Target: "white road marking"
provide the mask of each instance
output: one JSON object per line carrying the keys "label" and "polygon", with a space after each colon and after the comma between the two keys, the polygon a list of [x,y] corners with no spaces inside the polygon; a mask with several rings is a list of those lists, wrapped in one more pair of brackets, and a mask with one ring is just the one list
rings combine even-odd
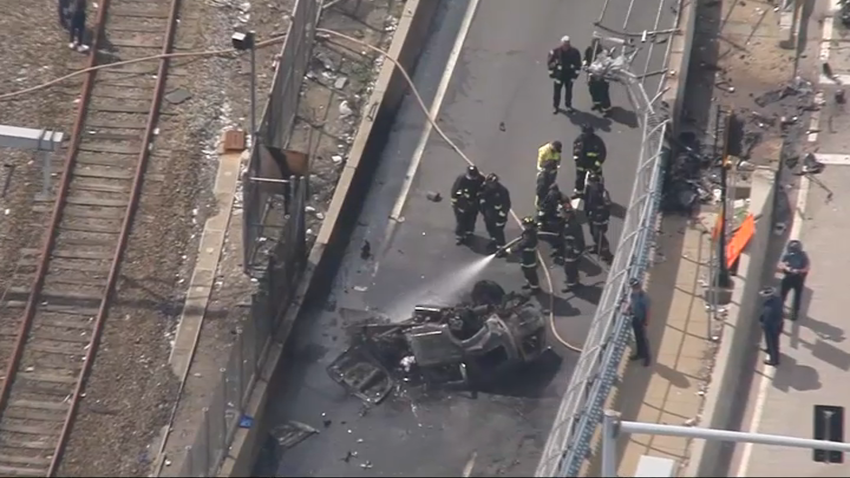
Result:
{"label": "white road marking", "polygon": [[837,154],[815,153],[817,160],[827,165],[850,166],[850,154]]}
{"label": "white road marking", "polygon": [[[746,431],[757,434],[763,415],[768,393],[776,371],[775,367],[767,367],[761,374],[751,423]],[[797,199],[793,216],[793,220],[789,236],[789,240],[800,240],[811,182],[806,176],[801,176]],[[820,50],[820,59],[823,64],[828,61],[830,54],[830,48],[834,33],[835,18],[831,15],[824,20]],[[746,477],[752,455],[753,443],[745,443],[736,476],[741,477]],[[807,139],[810,145],[817,141],[820,122],[820,111],[815,111],[812,115]],[[838,156],[850,158],[848,155],[820,155],[816,155],[819,161],[826,159],[836,160]],[[850,84],[850,75],[835,75],[842,84]],[[829,13],[835,12],[838,8],[839,0],[830,0]],[[837,83],[821,74],[819,80],[821,84],[833,84]],[[840,164],[850,164],[850,159],[846,163]]]}
{"label": "white road marking", "polygon": [[[437,118],[447,91],[448,86],[455,70],[460,54],[468,35],[474,16],[481,0],[470,0],[456,40],[447,62],[445,71],[438,86],[429,114],[433,118]],[[422,158],[433,128],[432,124],[427,120],[424,129],[413,155],[412,160],[405,177],[400,194],[395,203],[389,218],[393,221],[400,222],[403,208],[409,195],[412,183]]]}

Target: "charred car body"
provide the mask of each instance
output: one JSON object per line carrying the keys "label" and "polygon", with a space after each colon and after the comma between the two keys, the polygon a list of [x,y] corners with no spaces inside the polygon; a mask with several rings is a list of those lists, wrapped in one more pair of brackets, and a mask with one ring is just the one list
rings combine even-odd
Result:
{"label": "charred car body", "polygon": [[454,307],[415,306],[412,317],[402,322],[389,324],[369,323],[356,327],[352,345],[326,369],[331,378],[363,401],[376,405],[388,395],[399,380],[414,385],[436,386],[443,385],[457,385],[473,390],[494,380],[502,379],[522,366],[536,360],[547,350],[545,319],[539,308],[530,303],[527,295],[507,294],[497,283],[481,280],[472,290],[472,302]]}

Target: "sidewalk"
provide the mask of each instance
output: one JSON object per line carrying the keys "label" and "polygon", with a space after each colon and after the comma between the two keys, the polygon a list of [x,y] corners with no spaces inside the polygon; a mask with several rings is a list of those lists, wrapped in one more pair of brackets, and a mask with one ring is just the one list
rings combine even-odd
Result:
{"label": "sidewalk", "polygon": [[[817,151],[817,157],[827,165],[825,171],[812,181],[803,178],[797,193],[795,221],[790,238],[801,240],[811,260],[811,271],[807,279],[800,318],[795,322],[787,322],[781,342],[781,363],[777,368],[760,366],[757,371],[752,418],[743,428],[753,432],[808,438],[826,438],[814,436],[814,422],[825,423],[825,417],[815,417],[814,407],[819,405],[844,407],[848,390],[847,373],[850,368],[850,344],[846,339],[846,331],[850,326],[850,319],[847,315],[846,287],[850,258],[842,241],[850,226],[847,197],[850,192],[850,171],[848,159],[850,144],[845,133],[850,127],[850,120],[844,112],[844,106],[833,99],[838,87],[822,76],[820,82],[826,104],[813,119],[808,147],[803,151]],[[777,447],[739,445],[740,459],[731,476],[805,476],[834,477],[850,475],[850,466],[814,462],[812,450]],[[850,78],[850,63],[839,44],[833,42],[833,21],[827,17],[823,30],[823,41],[809,41],[821,45],[820,62],[829,62],[836,77]],[[835,10],[835,2],[823,1],[819,7]],[[839,439],[846,442],[846,432]],[[840,423],[845,428],[846,416]],[[836,38],[840,27],[835,25]]]}
{"label": "sidewalk", "polygon": [[[654,360],[650,367],[628,363],[623,365],[628,368],[621,383],[612,395],[611,408],[620,411],[624,420],[679,425],[693,423],[698,415],[703,403],[702,391],[709,373],[714,346],[709,340],[711,322],[704,305],[702,282],[708,277],[710,235],[703,232],[714,220],[715,214],[704,213],[696,217],[668,216],[663,221],[657,244],[656,263],[651,270],[648,291],[652,301],[649,328],[650,345]],[[680,438],[636,435],[623,437],[618,445],[620,455],[619,476],[633,476],[641,455],[651,455],[675,460],[680,466],[687,458],[688,440]],[[587,476],[599,476],[598,460],[594,460]]]}

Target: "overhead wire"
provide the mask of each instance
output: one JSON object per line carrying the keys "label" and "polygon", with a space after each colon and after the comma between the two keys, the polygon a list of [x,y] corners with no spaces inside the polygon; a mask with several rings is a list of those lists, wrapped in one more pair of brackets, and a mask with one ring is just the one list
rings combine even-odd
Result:
{"label": "overhead wire", "polygon": [[[475,164],[446,134],[438,124],[435,118],[429,114],[429,109],[416,87],[414,82],[408,71],[399,62],[385,51],[361,40],[334,30],[323,28],[316,28],[316,32],[328,35],[319,39],[345,47],[338,40],[334,41],[331,37],[336,37],[361,46],[381,56],[392,63],[402,75],[409,86],[410,90],[431,126],[458,156],[471,166]],[[0,94],[0,101],[6,100],[46,89],[73,78],[90,72],[114,68],[132,64],[169,58],[195,58],[217,56],[238,53],[236,49],[219,49],[199,51],[159,54],[146,57],[103,64],[78,70],[63,76],[38,85],[7,93]],[[581,353],[582,349],[566,340],[557,329],[555,317],[556,293],[554,282],[547,263],[539,250],[537,255],[542,267],[543,273],[549,293],[548,316],[549,327],[552,335],[560,344],[572,351]],[[282,42],[286,37],[285,33],[257,43],[255,48],[260,48]],[[510,213],[515,222],[521,226],[523,222],[512,208]]]}

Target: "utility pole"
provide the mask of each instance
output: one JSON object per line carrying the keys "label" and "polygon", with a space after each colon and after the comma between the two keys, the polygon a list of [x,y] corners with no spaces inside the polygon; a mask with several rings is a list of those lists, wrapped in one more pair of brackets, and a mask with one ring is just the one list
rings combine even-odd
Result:
{"label": "utility pole", "polygon": [[727,237],[729,213],[728,204],[729,140],[731,133],[733,114],[724,114],[722,107],[718,105],[716,110],[715,139],[716,144],[721,142],[720,175],[720,194],[721,210],[719,220],[719,231],[717,235],[717,244],[718,250],[717,255],[718,265],[715,286],[719,288],[728,288],[732,286],[727,261]]}

